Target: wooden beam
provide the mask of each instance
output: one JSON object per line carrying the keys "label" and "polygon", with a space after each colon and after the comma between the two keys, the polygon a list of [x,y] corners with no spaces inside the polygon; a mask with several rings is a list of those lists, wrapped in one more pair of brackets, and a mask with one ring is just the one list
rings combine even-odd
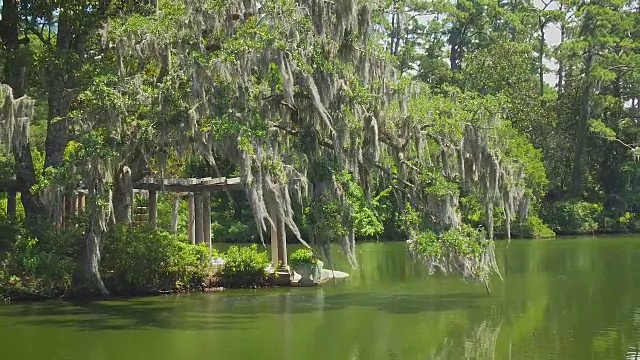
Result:
{"label": "wooden beam", "polygon": [[204,242],[204,229],[203,206],[203,197],[202,193],[196,193],[195,196],[195,243],[200,244]]}
{"label": "wooden beam", "polygon": [[177,192],[181,193],[196,192],[211,192],[229,190],[239,190],[243,188],[240,178],[182,178],[165,179],[162,181],[156,178],[146,178],[133,185],[134,189],[145,190],[152,190],[168,192]]}
{"label": "wooden beam", "polygon": [[157,191],[155,190],[149,190],[148,209],[148,217],[149,223],[153,229],[157,229]]}
{"label": "wooden beam", "polygon": [[188,237],[189,241],[193,244],[195,244],[195,202],[194,195],[195,194],[191,193],[187,195],[188,205]]}
{"label": "wooden beam", "polygon": [[204,238],[204,242],[208,245],[210,249],[212,248],[211,229],[211,194],[207,192],[203,194],[203,206]]}

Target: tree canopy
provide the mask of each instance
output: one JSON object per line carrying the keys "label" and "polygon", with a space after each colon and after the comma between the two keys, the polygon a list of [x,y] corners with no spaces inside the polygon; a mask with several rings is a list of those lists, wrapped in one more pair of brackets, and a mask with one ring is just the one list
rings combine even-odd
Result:
{"label": "tree canopy", "polygon": [[[101,239],[109,225],[131,223],[131,183],[151,174],[160,177],[187,174],[186,158],[200,158],[209,176],[240,175],[259,238],[273,227],[284,228],[301,243],[320,247],[329,259],[328,243],[339,242],[352,265],[356,266],[355,238],[371,238],[395,230],[408,240],[411,252],[431,268],[485,282],[497,271],[493,251],[493,236],[547,236],[554,233],[541,222],[540,215],[558,232],[573,230],[557,219],[563,207],[581,222],[585,216],[605,226],[635,210],[636,167],[618,144],[605,140],[619,136],[623,144],[635,142],[638,111],[638,2],[549,2],[538,8],[530,1],[448,1],[273,0],[267,1],[153,0],[136,5],[113,1],[80,2],[67,0],[51,3],[4,0],[0,25],[2,68],[0,139],[13,171],[0,175],[17,179],[26,216],[56,219],[62,194],[82,184],[89,189],[90,217],[86,231],[86,279],[106,293],[99,274]],[[563,42],[551,49],[544,40],[549,23],[560,27]],[[544,82],[547,59],[558,62],[557,87]],[[583,204],[604,203],[607,213],[583,215],[578,209]]]}

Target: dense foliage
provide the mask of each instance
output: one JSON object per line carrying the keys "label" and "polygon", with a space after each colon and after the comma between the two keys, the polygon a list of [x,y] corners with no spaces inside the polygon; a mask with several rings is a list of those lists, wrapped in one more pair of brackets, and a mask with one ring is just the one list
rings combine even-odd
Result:
{"label": "dense foliage", "polygon": [[251,287],[265,285],[268,279],[266,269],[269,263],[269,260],[266,252],[258,252],[256,244],[249,246],[232,246],[222,255],[225,262],[219,274],[221,284],[226,287]]}
{"label": "dense foliage", "polygon": [[[105,234],[100,270],[105,284],[114,295],[142,295],[172,292],[195,291],[214,286],[237,287],[251,287],[267,285],[269,280],[266,271],[269,261],[266,252],[259,252],[256,245],[246,246],[232,246],[225,252],[212,251],[206,246],[189,244],[184,236],[171,234],[163,230],[155,230],[146,226],[134,227],[115,226]],[[74,277],[77,270],[76,263],[83,239],[81,227],[62,231],[46,228],[28,229],[8,223],[0,223],[1,234],[0,243],[7,246],[0,257],[0,299],[31,299],[87,296],[87,290],[74,285]],[[212,265],[212,259],[224,259],[224,265]],[[26,234],[39,234],[35,238]]]}
{"label": "dense foliage", "polygon": [[[128,295],[200,289],[207,278],[211,276],[210,253],[208,247],[190,245],[180,238],[163,231],[157,231],[146,228],[129,228],[118,227],[110,229],[106,236],[102,251],[101,271],[105,282],[114,294]],[[51,229],[26,229],[7,224],[1,225],[12,238],[10,247],[0,257],[0,297],[9,298],[45,298],[79,296],[85,296],[88,292],[73,284],[77,269],[76,262],[79,257],[83,239],[81,227],[62,231]]]}
{"label": "dense foliage", "polygon": [[13,239],[10,247],[0,258],[0,298],[26,298],[57,297],[65,295],[72,290],[72,280],[75,267],[75,261],[78,250],[79,233],[72,231],[63,233],[52,229],[38,229],[33,232],[39,233],[37,237],[33,237],[25,230],[5,223],[4,229],[9,230],[3,234]]}
{"label": "dense foliage", "polygon": [[297,267],[308,266],[317,266],[319,260],[312,250],[307,248],[303,248],[295,251],[290,255],[288,263],[293,268]]}
{"label": "dense foliage", "polygon": [[[453,272],[464,274],[475,272],[474,276],[470,275],[464,275],[470,278],[477,276],[486,276],[490,273],[483,268],[483,266],[497,267],[496,263],[492,262],[487,264],[483,257],[492,256],[493,250],[493,243],[480,231],[471,228],[466,225],[459,229],[453,229],[445,232],[438,236],[434,233],[428,230],[423,232],[410,244],[409,249],[413,255],[422,260],[432,274],[436,269],[446,274]],[[490,283],[487,278],[485,282],[488,288]],[[460,266],[456,270],[452,266]],[[459,258],[454,261],[450,258]],[[497,268],[492,270],[497,272]]]}
{"label": "dense foliage", "polygon": [[177,237],[165,231],[157,231],[144,227],[140,228],[118,227],[111,230],[104,239],[103,257],[101,263],[101,270],[106,285],[112,292],[121,294],[144,293],[155,293],[159,291],[176,291],[197,289],[203,286],[207,277],[211,275],[210,254],[209,248],[204,245],[193,245],[187,242],[186,238]]}
{"label": "dense foliage", "polygon": [[[408,238],[412,251],[431,267],[488,283],[488,277],[497,271],[492,251],[494,237],[549,237],[558,234],[636,231],[639,219],[638,119],[640,115],[640,22],[638,1],[547,1],[335,0],[210,1],[199,0],[123,2],[65,0],[47,3],[28,0],[2,2],[0,31],[0,191],[14,177],[18,188],[0,196],[0,218],[38,220],[59,229],[63,196],[80,185],[88,189],[87,210],[73,236],[50,240],[47,232],[28,231],[0,241],[5,260],[3,271],[15,288],[46,288],[51,294],[64,293],[68,287],[86,287],[100,293],[191,287],[204,276],[204,251],[161,231],[147,238],[133,224],[132,184],[145,176],[241,176],[245,190],[212,195],[214,241],[259,241],[275,227],[304,244],[316,245],[330,262],[328,244],[338,242],[352,265],[357,266],[355,239]],[[159,228],[185,233],[186,209],[169,195],[160,199]],[[241,253],[233,255],[263,264],[263,256]],[[557,28],[559,44],[547,43],[551,28]],[[15,215],[3,211],[16,199],[20,204]],[[120,272],[125,265],[140,269],[137,275]],[[239,268],[250,265],[237,259]]]}

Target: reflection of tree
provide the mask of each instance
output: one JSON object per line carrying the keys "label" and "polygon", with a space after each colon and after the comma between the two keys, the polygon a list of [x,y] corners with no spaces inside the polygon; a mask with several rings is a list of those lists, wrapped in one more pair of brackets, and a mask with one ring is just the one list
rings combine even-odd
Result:
{"label": "reflection of tree", "polygon": [[451,338],[447,338],[444,344],[432,358],[435,359],[445,359],[462,358],[458,353],[460,349],[464,349],[464,359],[483,359],[481,360],[496,359],[495,352],[497,340],[501,330],[502,322],[496,326],[492,326],[489,320],[485,318],[479,325],[474,327],[470,333],[465,334],[463,341],[463,347]]}
{"label": "reflection of tree", "polygon": [[[635,345],[631,346],[631,348],[627,351],[626,355],[626,359],[631,360],[636,360],[640,359],[640,341],[636,341]],[[640,330],[640,307],[634,311],[633,319],[634,325],[637,329],[638,330]]]}

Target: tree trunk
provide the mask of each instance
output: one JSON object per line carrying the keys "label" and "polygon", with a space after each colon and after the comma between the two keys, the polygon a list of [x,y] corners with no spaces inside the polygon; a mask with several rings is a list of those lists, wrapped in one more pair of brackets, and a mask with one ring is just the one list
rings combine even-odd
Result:
{"label": "tree trunk", "polygon": [[450,50],[450,69],[454,71],[460,70],[459,69],[459,57],[458,38],[457,34],[451,34],[449,38]]}
{"label": "tree trunk", "polygon": [[[16,0],[4,0],[2,8],[2,16],[0,22],[0,38],[5,45],[6,53],[6,60],[3,74],[5,83],[11,87],[15,98],[19,98],[25,94],[26,62],[21,53],[19,35],[19,31],[20,19],[18,10],[19,2]],[[13,146],[12,151],[15,163],[15,173],[17,182],[26,216],[31,219],[36,218],[44,213],[43,206],[37,197],[31,193],[32,186],[36,184],[35,172],[29,140],[20,146]]]}
{"label": "tree trunk", "polygon": [[[74,69],[69,69],[63,64],[55,63],[50,65],[46,72],[46,84],[45,88],[48,95],[47,99],[49,108],[48,113],[48,123],[47,134],[45,142],[45,149],[46,151],[44,168],[49,167],[58,168],[63,164],[64,151],[70,138],[69,127],[67,116],[70,109],[71,96],[67,88],[71,87],[74,79]],[[56,41],[56,51],[62,55],[71,51],[72,41],[74,38],[73,30],[70,25],[65,12],[62,11],[59,18],[58,29]],[[75,44],[77,48],[82,48],[83,44]]]}
{"label": "tree trunk", "polygon": [[[391,22],[391,31],[389,39],[389,51],[392,56],[395,42],[396,24],[396,14],[394,13],[390,16],[392,17]],[[397,1],[394,1],[393,11],[397,11]]]}
{"label": "tree trunk", "polygon": [[580,99],[580,115],[578,121],[576,132],[576,143],[573,162],[573,173],[571,194],[575,197],[581,196],[583,191],[584,181],[586,166],[584,157],[586,144],[586,138],[588,134],[588,122],[591,116],[591,108],[590,104],[591,98],[591,82],[590,80],[593,63],[593,54],[590,48],[585,56],[584,65],[584,76]]}
{"label": "tree trunk", "polygon": [[3,3],[0,24],[0,38],[4,44],[7,51],[4,55],[6,56],[6,62],[4,70],[5,82],[12,88],[15,98],[21,97],[25,92],[25,82],[26,62],[20,57],[20,43],[19,39],[20,19],[18,10],[19,0],[4,0]]}
{"label": "tree trunk", "polygon": [[540,35],[539,50],[538,48],[539,54],[538,64],[539,68],[538,70],[539,72],[539,90],[541,98],[544,94],[544,51],[546,43],[545,36],[545,30],[546,22],[539,16],[539,27]]}
{"label": "tree trunk", "polygon": [[133,196],[133,188],[131,171],[128,166],[121,165],[114,177],[114,190],[113,202],[115,221],[118,224],[130,225],[132,221],[132,213],[134,197]]}
{"label": "tree trunk", "polygon": [[77,263],[76,273],[74,279],[76,289],[81,289],[88,294],[93,294],[103,296],[108,296],[109,292],[103,282],[99,269],[101,254],[101,240],[105,223],[104,215],[98,200],[98,196],[101,192],[105,191],[103,181],[94,175],[88,182],[89,194],[88,193],[90,219],[87,228],[84,247],[81,257]]}
{"label": "tree trunk", "polygon": [[87,234],[86,243],[86,254],[87,256],[85,264],[86,266],[84,270],[85,272],[87,282],[86,283],[87,288],[90,292],[94,292],[94,288],[100,296],[106,296],[111,295],[105,286],[99,271],[100,255],[100,249],[99,251],[101,234],[91,231]]}
{"label": "tree trunk", "polygon": [[[462,56],[462,46],[461,41],[462,37],[466,31],[466,27],[462,27],[460,23],[456,20],[452,25],[449,32],[448,43],[450,47],[450,68],[452,71],[456,71],[460,70],[461,66]],[[456,8],[457,12],[462,10],[462,6],[459,1],[456,1]]]}
{"label": "tree trunk", "polygon": [[11,190],[10,190],[7,195],[7,208],[6,213],[8,218],[14,220],[16,217],[16,192]]}
{"label": "tree trunk", "polygon": [[[557,90],[559,93],[563,92],[564,84],[563,80],[564,78],[564,62],[562,58],[558,59],[557,82]],[[562,45],[565,39],[565,26],[563,23],[560,27],[560,45]]]}
{"label": "tree trunk", "polygon": [[395,42],[393,45],[392,55],[398,55],[402,36],[403,28],[402,20],[400,12],[400,9],[396,14],[395,28],[394,31]]}

